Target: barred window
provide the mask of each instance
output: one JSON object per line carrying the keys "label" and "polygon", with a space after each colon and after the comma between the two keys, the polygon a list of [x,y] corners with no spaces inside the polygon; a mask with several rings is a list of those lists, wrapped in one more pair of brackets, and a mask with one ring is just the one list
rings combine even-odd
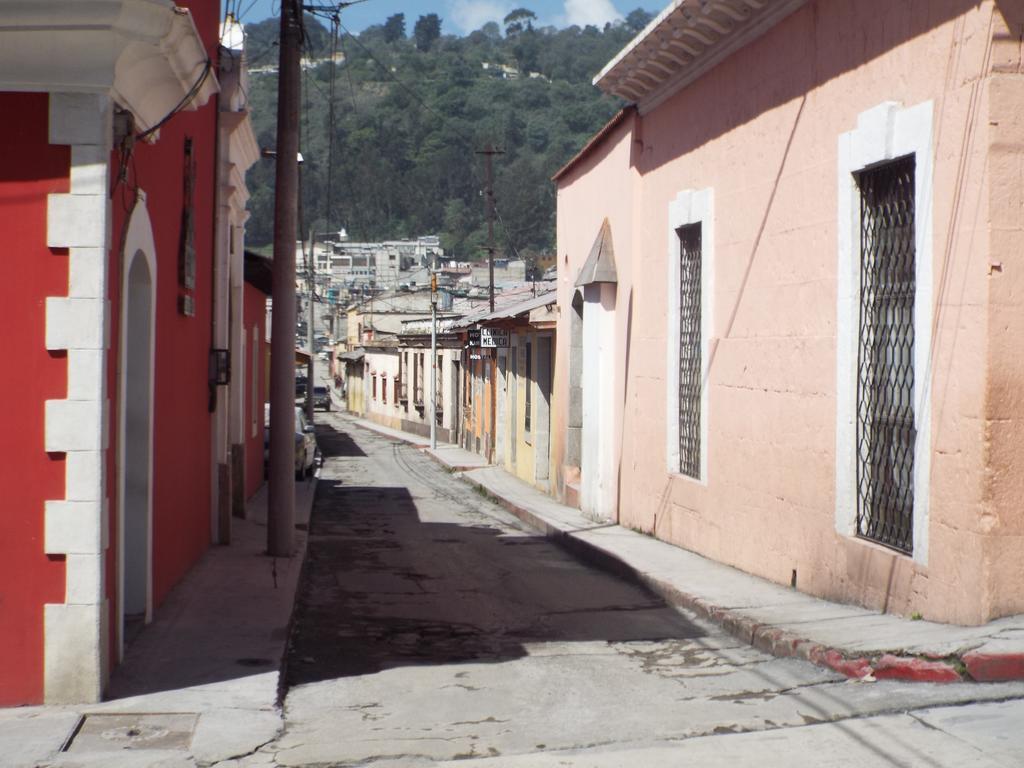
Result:
{"label": "barred window", "polygon": [[698,222],[680,227],[677,231],[679,243],[679,389],[678,393],[679,445],[679,472],[695,479],[700,479],[701,455],[701,325],[702,224]]}
{"label": "barred window", "polygon": [[396,379],[396,388],[398,392],[397,398],[404,403],[408,399],[407,390],[408,362],[408,351],[399,354],[399,370]]}
{"label": "barred window", "polygon": [[524,431],[529,434],[531,430],[532,396],[533,363],[532,356],[532,343],[528,341],[525,345],[525,394],[524,417]]}
{"label": "barred window", "polygon": [[857,535],[909,554],[913,548],[913,504],[914,450],[916,435],[914,403],[914,309],[916,285],[915,220],[915,160],[912,155],[857,173],[861,202],[860,259],[860,308],[857,377],[856,453],[857,457]]}

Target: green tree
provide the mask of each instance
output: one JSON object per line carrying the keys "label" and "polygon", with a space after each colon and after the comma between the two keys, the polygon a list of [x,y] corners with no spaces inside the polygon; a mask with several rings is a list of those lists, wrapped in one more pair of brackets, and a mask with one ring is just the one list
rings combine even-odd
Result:
{"label": "green tree", "polygon": [[535,13],[525,8],[516,8],[504,17],[505,31],[506,37],[510,38],[515,37],[527,30],[532,30],[532,22],[536,20]]}
{"label": "green tree", "polygon": [[636,33],[644,29],[653,18],[653,14],[650,13],[641,8],[637,8],[629,13],[626,17],[625,22],[627,28],[633,32]]}
{"label": "green tree", "polygon": [[[447,251],[460,259],[480,259],[487,232],[482,195],[483,164],[475,152],[489,142],[506,152],[494,159],[498,247],[506,253],[548,253],[554,246],[555,199],[551,175],[579,150],[621,104],[592,86],[591,78],[636,34],[623,23],[600,29],[538,27],[527,19],[521,32],[507,39],[495,23],[463,37],[441,34],[437,18],[428,47],[388,40],[384,23],[341,38],[345,59],[337,72],[333,126],[329,119],[330,67],[322,66],[303,77],[302,125],[304,229],[326,215],[332,228],[346,228],[354,239],[379,240],[437,233]],[[248,174],[251,216],[247,229],[248,242],[257,248],[272,242],[274,163],[260,162]],[[276,131],[276,72],[267,69],[253,74],[248,99],[260,147],[273,147]],[[270,20],[247,26],[247,54],[256,67],[277,62],[277,24]],[[318,59],[330,34],[316,19],[307,20],[309,55]],[[545,77],[504,80],[482,63],[513,63]],[[327,143],[333,133],[334,167],[327,172]],[[324,210],[329,175],[332,211]]]}
{"label": "green tree", "polygon": [[437,14],[433,13],[419,17],[414,26],[414,37],[416,46],[419,51],[425,52],[430,50],[435,41],[439,40],[441,33],[441,20]]}
{"label": "green tree", "polygon": [[387,18],[383,27],[385,41],[391,43],[406,39],[406,29],[404,13],[397,13]]}

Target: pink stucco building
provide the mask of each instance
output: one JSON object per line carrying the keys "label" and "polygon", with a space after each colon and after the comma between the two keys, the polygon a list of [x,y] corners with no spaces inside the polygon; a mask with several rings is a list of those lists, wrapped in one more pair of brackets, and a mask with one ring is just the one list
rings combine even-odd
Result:
{"label": "pink stucco building", "polygon": [[555,385],[561,403],[552,431],[557,489],[595,518],[613,520],[752,573],[827,598],[939,621],[973,624],[1024,611],[1024,187],[1024,65],[1021,42],[1024,5],[1006,0],[675,0],[595,78],[599,87],[631,103],[558,174],[559,309]]}

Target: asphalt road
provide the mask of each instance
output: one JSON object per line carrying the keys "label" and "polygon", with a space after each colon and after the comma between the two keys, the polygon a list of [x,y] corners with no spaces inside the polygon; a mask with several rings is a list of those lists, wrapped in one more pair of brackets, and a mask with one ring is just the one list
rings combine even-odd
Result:
{"label": "asphalt road", "polygon": [[500,509],[411,447],[354,428],[331,414],[317,420],[324,461],[312,517],[308,556],[288,658],[285,734],[242,765],[420,766],[456,761],[459,766],[815,766],[1016,766],[1024,764],[1023,685],[859,683],[801,661],[773,659],[662,601],[639,586],[583,564]]}

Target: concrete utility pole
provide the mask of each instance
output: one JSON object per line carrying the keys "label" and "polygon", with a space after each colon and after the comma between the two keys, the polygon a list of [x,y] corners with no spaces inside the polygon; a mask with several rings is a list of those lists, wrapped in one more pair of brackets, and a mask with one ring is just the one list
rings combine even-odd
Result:
{"label": "concrete utility pole", "polygon": [[437,286],[436,259],[435,255],[431,272],[431,367],[430,402],[430,449],[435,450],[437,446],[436,433],[437,393],[437,358],[436,354],[437,348]]}
{"label": "concrete utility pole", "polygon": [[494,214],[493,169],[493,155],[504,154],[503,151],[495,149],[489,142],[482,151],[476,152],[485,157],[485,208],[488,227],[488,244],[487,248],[489,264],[489,309],[492,313],[495,307],[494,292],[494,256],[495,252],[494,235]]}
{"label": "concrete utility pole", "polygon": [[272,282],[273,304],[271,352],[269,477],[267,549],[271,556],[291,557],[293,553],[295,484],[294,343],[296,326],[295,245],[297,237],[297,211],[299,134],[298,129],[300,83],[301,13],[298,0],[281,0],[274,231],[274,249]]}

